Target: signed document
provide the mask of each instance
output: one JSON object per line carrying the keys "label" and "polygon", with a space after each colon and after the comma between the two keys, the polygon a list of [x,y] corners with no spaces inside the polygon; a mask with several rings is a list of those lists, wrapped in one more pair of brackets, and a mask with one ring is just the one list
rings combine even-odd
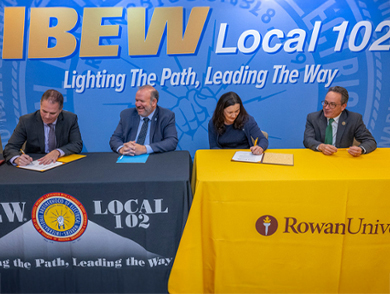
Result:
{"label": "signed document", "polygon": [[41,164],[39,164],[38,160],[34,160],[36,161],[32,161],[29,165],[23,166],[17,166],[17,167],[30,170],[38,171],[42,172],[56,167],[61,165],[65,163],[61,162],[59,162],[59,161],[45,165]]}
{"label": "signed document", "polygon": [[253,152],[241,151],[237,151],[234,155],[232,159],[232,161],[249,162],[255,163],[259,163],[262,161],[263,155],[264,154],[259,155],[255,155],[251,153]]}
{"label": "signed document", "polygon": [[236,151],[232,159],[232,161],[246,162],[257,163],[269,164],[282,165],[286,165],[293,166],[294,164],[294,159],[293,154],[276,153],[272,153],[266,152],[261,155],[253,155],[252,152],[244,151]]}

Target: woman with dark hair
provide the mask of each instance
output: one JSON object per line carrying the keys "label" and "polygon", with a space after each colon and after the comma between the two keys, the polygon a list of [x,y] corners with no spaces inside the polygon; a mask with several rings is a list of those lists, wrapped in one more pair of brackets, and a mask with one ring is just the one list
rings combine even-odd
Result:
{"label": "woman with dark hair", "polygon": [[[234,92],[228,92],[221,96],[218,102],[212,118],[209,123],[208,127],[209,139],[209,144],[211,149],[217,149],[221,148],[226,149],[251,149],[252,153],[256,155],[262,154],[268,148],[268,141],[261,131],[253,117],[248,114],[245,109],[239,96]],[[257,141],[256,146],[253,146],[252,138]]]}

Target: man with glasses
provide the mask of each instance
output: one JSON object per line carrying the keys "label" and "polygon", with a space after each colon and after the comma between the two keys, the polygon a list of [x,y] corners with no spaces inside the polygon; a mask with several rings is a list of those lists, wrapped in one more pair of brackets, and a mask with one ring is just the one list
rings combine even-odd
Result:
{"label": "man with glasses", "polygon": [[[348,92],[345,88],[338,86],[334,86],[329,89],[324,101],[322,101],[323,108],[321,111],[310,113],[307,117],[306,128],[304,134],[304,146],[315,151],[320,151],[327,156],[337,152],[337,148],[349,148],[348,153],[356,157],[374,151],[377,145],[375,140],[370,132],[365,125],[360,114],[346,110],[347,103],[349,97]],[[354,139],[360,143],[358,146],[353,146]]]}

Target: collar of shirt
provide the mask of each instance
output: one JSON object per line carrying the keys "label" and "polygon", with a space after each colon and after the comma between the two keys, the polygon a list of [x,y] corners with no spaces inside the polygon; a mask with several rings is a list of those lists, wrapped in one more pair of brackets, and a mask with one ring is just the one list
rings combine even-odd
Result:
{"label": "collar of shirt", "polygon": [[[337,117],[333,118],[335,123],[338,124],[339,119],[342,113],[342,111]],[[327,118],[327,123],[329,123],[329,118]]]}
{"label": "collar of shirt", "polygon": [[[57,122],[58,118],[52,123],[54,126],[55,126]],[[44,123],[44,126],[51,128],[47,125],[49,124]]]}
{"label": "collar of shirt", "polygon": [[[156,110],[156,109],[148,116],[147,116],[149,119],[151,121],[154,114]],[[143,122],[144,117],[139,115],[141,123],[142,122]]]}

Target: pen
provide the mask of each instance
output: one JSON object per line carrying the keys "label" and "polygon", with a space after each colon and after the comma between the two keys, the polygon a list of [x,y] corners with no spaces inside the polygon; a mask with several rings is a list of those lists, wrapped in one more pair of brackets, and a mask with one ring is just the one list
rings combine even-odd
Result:
{"label": "pen", "polygon": [[124,156],[123,154],[120,158],[120,160],[123,159],[123,155]]}
{"label": "pen", "polygon": [[25,153],[21,148],[20,151],[22,154],[26,154]]}
{"label": "pen", "polygon": [[255,141],[252,136],[251,138],[253,146],[256,146],[257,144],[258,139],[257,137]]}

